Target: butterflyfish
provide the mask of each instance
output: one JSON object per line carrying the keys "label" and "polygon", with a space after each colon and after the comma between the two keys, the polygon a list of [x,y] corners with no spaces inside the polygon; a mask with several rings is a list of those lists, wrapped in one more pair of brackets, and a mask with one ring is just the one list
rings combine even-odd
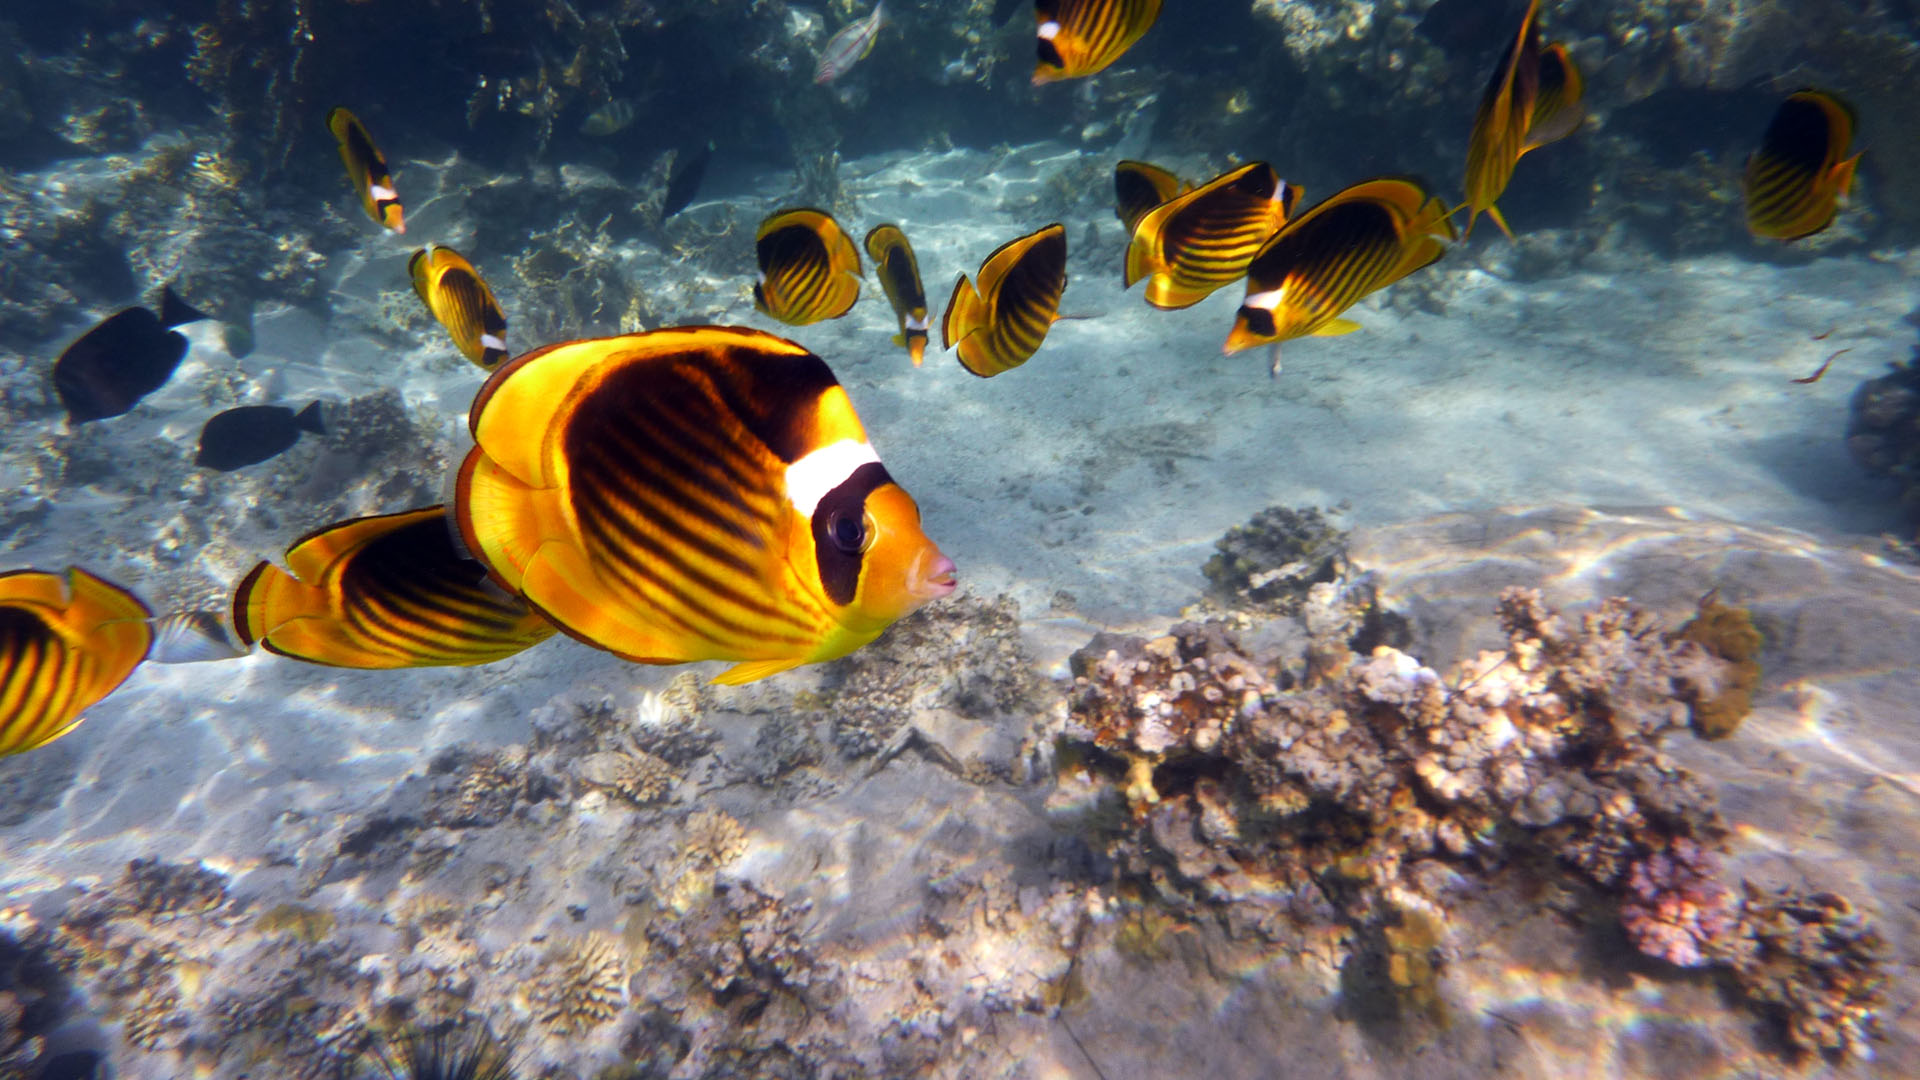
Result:
{"label": "butterflyfish", "polygon": [[886,23],[882,3],[876,3],[872,11],[866,18],[850,23],[834,34],[825,45],[815,71],[814,80],[816,84],[830,83],[843,75],[870,52],[879,31]]}
{"label": "butterflyfish", "polygon": [[407,266],[416,294],[447,331],[460,353],[482,369],[491,370],[507,358],[506,321],[492,290],[468,260],[452,248],[431,244],[413,254]]}
{"label": "butterflyfish", "polygon": [[334,136],[350,181],[368,216],[377,224],[398,234],[405,234],[403,211],[387,161],[374,144],[365,127],[351,111],[343,107],[334,107],[327,115],[327,126]]}
{"label": "butterflyfish", "polygon": [[881,464],[847,395],[823,360],[793,342],[746,328],[700,326],[554,344],[521,355],[488,379],[468,413],[476,444],[459,469],[453,510],[463,540],[502,586],[519,594],[572,637],[638,663],[735,662],[716,681],[735,685],[851,652],[924,603],[954,590],[954,565],[922,531],[917,504]]}
{"label": "butterflyfish", "polygon": [[927,300],[914,253],[902,231],[894,224],[883,224],[869,231],[863,242],[867,252],[874,261],[876,272],[899,321],[900,333],[893,337],[893,344],[905,346],[915,367],[922,365],[930,328]]}
{"label": "butterflyfish", "polygon": [[1358,324],[1338,317],[1358,300],[1437,260],[1456,236],[1448,208],[1418,183],[1394,177],[1361,182],[1336,194],[1288,222],[1254,258],[1247,269],[1248,288],[1223,351],[1231,353],[1259,344],[1279,342],[1307,335],[1338,335],[1358,329]]}
{"label": "butterflyfish", "polygon": [[220,471],[231,471],[263,462],[291,448],[304,432],[326,434],[321,414],[321,403],[316,400],[298,412],[286,406],[270,405],[242,406],[223,411],[210,419],[201,432],[195,465]]}
{"label": "butterflyfish", "polygon": [[1034,86],[1092,75],[1111,65],[1149,30],[1159,16],[1163,0],[1036,0],[1037,59],[1032,81]]}
{"label": "butterflyfish", "polygon": [[209,317],[179,299],[170,286],[164,287],[159,314],[145,307],[130,307],[107,317],[68,346],[54,362],[52,377],[55,390],[73,425],[126,414],[142,399],[168,383],[190,345],[187,337],[171,328]]}
{"label": "butterflyfish", "polygon": [[257,643],[273,653],[309,663],[357,669],[478,665],[510,657],[552,636],[555,628],[520,599],[492,583],[484,566],[458,548],[444,506],[351,519],[308,534],[287,550],[286,570],[263,560],[242,580],[233,597],[232,622],[247,648]]}
{"label": "butterflyfish", "polygon": [[990,377],[1025,363],[1040,346],[1058,315],[1058,306],[1066,284],[1066,235],[1064,225],[1055,223],[1001,246],[983,263],[974,282],[963,273],[958,277],[942,320],[943,349],[958,349],[960,364],[977,376]]}
{"label": "butterflyfish", "polygon": [[1573,133],[1584,116],[1584,82],[1564,45],[1557,43],[1542,49],[1538,28],[1539,0],[1530,0],[1517,36],[1508,44],[1483,93],[1471,135],[1465,171],[1466,209],[1470,213],[1465,233],[1469,234],[1480,213],[1485,212],[1510,239],[1514,236],[1495,204],[1508,185],[1519,159],[1530,151]]}
{"label": "butterflyfish", "polygon": [[1786,241],[1812,236],[1830,226],[1849,192],[1860,153],[1847,156],[1856,120],[1850,107],[1829,92],[1810,88],[1795,92],[1784,101],[1771,120],[1759,148],[1746,162],[1743,180],[1748,228],[1755,236]]}
{"label": "butterflyfish", "polygon": [[153,639],[148,608],[133,594],[80,568],[71,566],[64,574],[32,570],[0,572],[0,756],[24,752],[45,745],[72,730],[84,718],[80,715],[120,685],[147,656]]}
{"label": "butterflyfish", "polygon": [[804,325],[845,315],[859,296],[861,265],[856,247],[832,216],[820,210],[801,208],[778,212],[763,221],[755,237],[759,271],[753,293],[757,309],[773,318],[789,325]]}
{"label": "butterflyfish", "polygon": [[1116,215],[1130,236],[1141,218],[1155,208],[1167,202],[1189,188],[1178,176],[1163,168],[1145,162],[1122,160],[1115,167]]}
{"label": "butterflyfish", "polygon": [[1242,278],[1251,259],[1286,221],[1302,191],[1280,179],[1269,164],[1257,161],[1233,170],[1146,213],[1134,227],[1124,265],[1124,285],[1128,288],[1145,277],[1147,302],[1162,309],[1186,308],[1204,299],[1215,290]]}

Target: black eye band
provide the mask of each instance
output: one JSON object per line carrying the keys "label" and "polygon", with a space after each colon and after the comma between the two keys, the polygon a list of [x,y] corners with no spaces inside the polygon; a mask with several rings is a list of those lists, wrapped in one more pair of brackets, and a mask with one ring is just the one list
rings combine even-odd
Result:
{"label": "black eye band", "polygon": [[[811,527],[820,579],[829,600],[836,605],[850,605],[857,594],[867,541],[865,534],[866,500],[872,491],[893,481],[883,466],[875,461],[861,466],[820,500],[811,518]],[[851,552],[841,546],[842,534],[849,526],[859,534]]]}

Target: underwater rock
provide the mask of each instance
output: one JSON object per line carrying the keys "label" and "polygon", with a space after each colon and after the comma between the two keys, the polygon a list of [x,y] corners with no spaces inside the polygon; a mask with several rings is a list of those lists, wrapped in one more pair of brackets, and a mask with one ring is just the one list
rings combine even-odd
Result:
{"label": "underwater rock", "polygon": [[1899,504],[1912,530],[1920,530],[1920,347],[1916,347],[1913,361],[1892,363],[1890,373],[1861,382],[1851,397],[1845,443],[1854,460],[1870,473],[1891,477],[1899,484]]}

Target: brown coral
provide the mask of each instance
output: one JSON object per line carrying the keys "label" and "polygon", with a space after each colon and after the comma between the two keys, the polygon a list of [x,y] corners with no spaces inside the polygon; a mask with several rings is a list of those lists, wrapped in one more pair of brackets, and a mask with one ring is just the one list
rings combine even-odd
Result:
{"label": "brown coral", "polygon": [[1703,739],[1720,739],[1732,734],[1752,708],[1753,697],[1761,678],[1759,655],[1764,641],[1748,610],[1719,603],[1714,593],[1701,600],[1697,615],[1673,634],[1675,640],[1693,642],[1728,665],[1719,684],[1691,689],[1693,730]]}
{"label": "brown coral", "polygon": [[544,960],[544,966],[526,990],[526,1000],[536,1020],[557,1036],[579,1034],[614,1018],[625,1005],[627,976],[624,960],[616,943],[600,935],[592,935],[551,947]]}

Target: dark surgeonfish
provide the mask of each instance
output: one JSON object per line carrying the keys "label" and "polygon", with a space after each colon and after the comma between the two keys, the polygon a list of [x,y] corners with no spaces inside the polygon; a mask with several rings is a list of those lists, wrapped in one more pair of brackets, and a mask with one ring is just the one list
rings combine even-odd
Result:
{"label": "dark surgeonfish", "polygon": [[477,665],[510,657],[552,636],[555,626],[490,581],[485,567],[459,549],[443,506],[353,519],[308,534],[287,550],[287,571],[264,560],[254,567],[235,590],[232,621],[245,644],[314,664],[361,669]]}
{"label": "dark surgeonfish", "polygon": [[1830,226],[1849,193],[1860,153],[1847,156],[1855,126],[1855,115],[1847,104],[1826,91],[1806,87],[1788,97],[1772,117],[1759,149],[1747,159],[1743,179],[1748,228],[1755,236],[1791,242],[1817,233]]}
{"label": "dark surgeonfish", "polygon": [[334,107],[327,115],[326,122],[337,143],[339,153],[347,171],[349,179],[367,214],[374,222],[398,234],[405,234],[403,211],[388,164],[357,117],[345,107]]}
{"label": "dark surgeonfish", "polygon": [[756,249],[759,271],[753,291],[756,308],[775,319],[791,325],[803,325],[846,315],[859,295],[861,264],[854,244],[831,215],[816,209],[800,208],[781,211],[764,219],[756,235]]}
{"label": "dark surgeonfish", "polygon": [[325,435],[321,414],[321,402],[315,401],[297,413],[291,408],[274,405],[257,405],[236,407],[217,414],[202,429],[195,465],[225,472],[263,462],[291,448],[299,439],[302,431]]}
{"label": "dark surgeonfish", "polygon": [[183,302],[168,285],[163,290],[160,315],[144,307],[127,308],[107,318],[65,348],[53,366],[53,380],[56,392],[73,424],[120,416],[169,381],[189,346],[186,336],[170,328],[210,317]]}
{"label": "dark surgeonfish", "polygon": [[[1247,291],[1224,349],[1228,353],[1308,335],[1339,335],[1358,329],[1358,324],[1338,317],[1358,300],[1437,260],[1456,236],[1449,209],[1421,185],[1408,179],[1384,178],[1361,182],[1338,193],[1288,222],[1254,258],[1247,269]],[[1279,361],[1277,347],[1273,362],[1276,372]]]}
{"label": "dark surgeonfish", "polygon": [[958,349],[959,362],[974,375],[990,377],[1025,363],[1043,342],[1053,322],[1059,320],[1058,308],[1066,283],[1066,237],[1064,225],[1055,223],[1001,246],[982,264],[975,282],[960,274],[942,321],[943,348]]}
{"label": "dark surgeonfish", "polygon": [[922,365],[930,327],[927,300],[914,253],[903,232],[894,224],[883,224],[871,230],[864,239],[864,246],[875,264],[876,272],[899,321],[900,332],[892,338],[893,344],[905,346],[915,367]]}
{"label": "dark surgeonfish", "polygon": [[850,653],[923,604],[954,590],[954,566],[922,532],[916,503],[882,466],[844,390],[823,361],[796,343],[745,328],[705,326],[561,343],[522,354],[491,377],[468,412],[476,444],[459,469],[453,512],[465,544],[501,583],[574,637],[638,663],[734,660],[716,682],[738,684]]}
{"label": "dark surgeonfish", "polygon": [[1463,235],[1469,235],[1478,215],[1484,211],[1511,240],[1514,234],[1494,204],[1505,190],[1522,155],[1573,133],[1584,117],[1584,82],[1563,44],[1557,43],[1542,49],[1538,31],[1539,0],[1530,0],[1519,32],[1503,54],[1483,94],[1471,134],[1464,181],[1469,219]]}
{"label": "dark surgeonfish", "polygon": [[663,221],[686,208],[696,197],[716,144],[709,140],[705,145],[692,151],[678,154],[671,172],[663,198],[660,215]]}
{"label": "dark surgeonfish", "polygon": [[1190,188],[1178,176],[1163,168],[1143,162],[1122,160],[1115,167],[1116,215],[1130,237],[1141,217]]}
{"label": "dark surgeonfish", "polygon": [[430,244],[414,253],[407,266],[416,293],[446,330],[462,355],[484,370],[492,370],[507,358],[506,321],[492,290],[467,259],[452,248]]}
{"label": "dark surgeonfish", "polygon": [[0,572],[0,756],[24,752],[45,745],[72,730],[82,719],[81,714],[119,686],[148,654],[152,641],[148,608],[131,593],[80,568],[71,566],[64,574],[32,570]]}
{"label": "dark surgeonfish", "polygon": [[1124,285],[1128,288],[1143,278],[1147,278],[1146,300],[1155,307],[1173,309],[1189,307],[1244,276],[1250,260],[1283,225],[1301,195],[1301,190],[1281,180],[1269,164],[1255,161],[1224,174],[1190,192],[1179,195],[1145,214],[1134,227],[1124,266]]}
{"label": "dark surgeonfish", "polygon": [[1038,0],[1035,4],[1038,37],[1036,67],[1031,81],[1036,85],[1093,75],[1111,65],[1155,23],[1162,7],[1162,0]]}

